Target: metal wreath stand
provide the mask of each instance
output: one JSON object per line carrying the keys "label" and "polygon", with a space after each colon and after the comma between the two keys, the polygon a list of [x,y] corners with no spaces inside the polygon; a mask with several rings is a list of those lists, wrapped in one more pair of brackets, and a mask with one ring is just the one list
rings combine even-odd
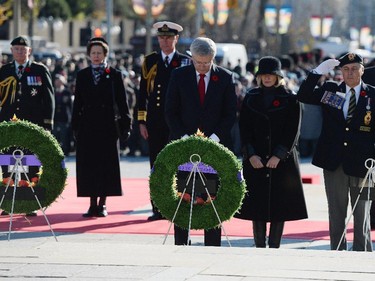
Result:
{"label": "metal wreath stand", "polygon": [[[12,196],[12,202],[10,215],[10,219],[8,235],[8,241],[10,241],[11,231],[12,229],[13,215],[15,200],[16,190],[18,185],[21,178],[21,172],[24,174],[28,182],[30,182],[30,180],[28,176],[25,168],[22,163],[22,159],[24,156],[23,150],[17,149],[13,151],[13,157],[15,161],[15,163],[12,169],[10,177],[12,179],[14,175],[14,188]],[[42,206],[38,197],[35,192],[34,188],[31,185],[29,188],[31,189],[36,200],[50,229],[50,230],[56,241],[58,241],[56,236],[48,219]],[[9,180],[6,186],[5,191],[2,197],[0,203],[0,207],[2,204],[6,193],[10,184],[10,180]]]}
{"label": "metal wreath stand", "polygon": [[[201,159],[200,155],[196,154],[192,154],[190,157],[190,161],[193,166],[191,170],[185,185],[183,192],[179,201],[175,212],[169,226],[167,233],[164,238],[163,245],[164,245],[170,232],[170,230],[175,219],[182,201],[188,185],[193,176],[192,187],[192,191],[190,204],[189,219],[188,235],[187,244],[190,245],[190,236],[192,216],[193,209],[194,203],[195,190],[196,174],[198,173],[200,179],[203,185],[217,218],[221,228],[222,228],[229,246],[231,247],[231,244],[228,238],[227,234],[220,218],[214,203],[208,190],[206,186],[204,174],[200,170],[198,165],[201,163]],[[198,158],[194,161],[194,157]]]}
{"label": "metal wreath stand", "polygon": [[[337,250],[339,250],[339,248],[346,234],[348,225],[353,215],[361,195],[366,184],[366,182],[368,187],[366,201],[370,201],[370,188],[374,188],[375,172],[375,160],[371,158],[368,158],[365,162],[365,166],[368,170],[364,179],[363,179],[359,193],[357,197],[354,205],[345,225],[345,227],[340,240],[336,249]],[[370,210],[368,210],[365,214],[365,223],[364,228],[367,229],[370,227]],[[367,249],[367,245],[365,245],[365,249]],[[367,239],[366,242],[367,244]]]}

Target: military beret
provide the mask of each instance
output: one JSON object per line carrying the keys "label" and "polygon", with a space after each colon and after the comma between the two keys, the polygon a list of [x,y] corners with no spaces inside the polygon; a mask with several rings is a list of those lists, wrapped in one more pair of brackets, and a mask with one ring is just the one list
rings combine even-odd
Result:
{"label": "military beret", "polygon": [[348,53],[342,56],[342,57],[338,59],[340,62],[339,67],[343,67],[344,65],[354,63],[358,63],[363,65],[364,64],[363,59],[360,55],[353,53]]}
{"label": "military beret", "polygon": [[156,30],[157,28],[157,35],[159,35],[164,36],[162,35],[168,36],[172,36],[176,35],[183,30],[182,26],[179,25],[175,23],[167,21],[162,21],[160,22],[156,22],[153,26]]}
{"label": "military beret", "polygon": [[11,41],[11,45],[13,46],[16,45],[20,45],[30,47],[30,44],[28,39],[24,36],[20,36],[18,37],[17,37]]}

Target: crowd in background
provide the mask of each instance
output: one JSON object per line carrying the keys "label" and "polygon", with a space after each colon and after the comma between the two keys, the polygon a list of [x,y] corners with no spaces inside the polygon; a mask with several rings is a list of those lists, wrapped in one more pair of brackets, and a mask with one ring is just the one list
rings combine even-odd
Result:
{"label": "crowd in background", "polygon": [[[70,126],[75,85],[76,76],[78,71],[88,66],[89,62],[88,59],[84,53],[65,56],[61,59],[56,60],[52,58],[44,58],[40,61],[49,68],[54,82],[56,107],[53,133],[60,143],[63,150],[66,156],[74,155],[75,151],[75,145],[73,135]],[[121,142],[121,152],[122,156],[148,156],[148,144],[140,135],[137,120],[136,106],[139,89],[143,56],[134,57],[128,53],[122,53],[110,56],[108,64],[122,71],[126,87],[129,106],[133,119],[133,127],[131,135],[129,139]],[[315,67],[322,61],[331,57],[322,57],[321,50],[315,50],[311,52],[293,53],[279,56],[285,76],[288,88],[297,92],[301,83],[305,78],[308,72]],[[299,147],[299,152],[301,157],[311,157],[320,133],[321,121],[321,108],[318,106],[303,104],[303,115],[300,134]],[[242,71],[240,66],[222,65],[235,73],[236,83],[236,91],[238,99],[238,114],[240,109],[242,101],[247,91],[257,85],[256,84],[255,74],[258,66],[258,60],[254,59],[248,62],[246,66],[246,75],[241,75]],[[234,151],[236,155],[241,156],[241,152],[238,125],[237,121],[232,131],[232,135],[234,142]],[[335,70],[326,75],[323,75],[320,81],[321,85],[326,80],[342,81],[342,75],[340,70]],[[13,59],[3,54],[1,63],[5,64]],[[370,66],[375,64],[375,60],[366,60],[366,66]]]}

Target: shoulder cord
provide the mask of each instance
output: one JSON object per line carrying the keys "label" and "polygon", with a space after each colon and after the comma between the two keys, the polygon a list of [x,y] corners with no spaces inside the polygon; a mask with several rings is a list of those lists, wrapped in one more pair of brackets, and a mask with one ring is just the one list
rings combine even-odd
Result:
{"label": "shoulder cord", "polygon": [[[12,88],[11,95],[11,99],[10,103],[13,103],[15,99],[16,88],[17,80],[12,76],[11,76],[6,79],[0,82],[0,107],[2,107],[5,102],[6,101],[9,94],[11,88]],[[5,93],[2,91],[5,90]]]}
{"label": "shoulder cord", "polygon": [[143,77],[147,82],[147,91],[148,95],[153,91],[154,85],[154,80],[156,76],[157,72],[157,64],[155,64],[151,67],[149,71],[147,71],[147,66],[145,61],[142,66],[142,73]]}

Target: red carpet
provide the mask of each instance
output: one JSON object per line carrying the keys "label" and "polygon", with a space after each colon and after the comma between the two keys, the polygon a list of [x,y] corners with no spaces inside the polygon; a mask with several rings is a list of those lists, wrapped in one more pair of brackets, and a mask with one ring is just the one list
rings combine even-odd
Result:
{"label": "red carpet", "polygon": [[[117,233],[128,234],[166,234],[169,227],[169,221],[164,220],[151,222],[147,222],[147,218],[150,214],[148,179],[123,179],[123,185],[124,195],[120,197],[109,197],[107,200],[107,209],[109,213],[108,217],[104,218],[83,218],[81,214],[87,211],[89,204],[89,198],[77,198],[76,193],[75,178],[68,178],[68,184],[61,197],[46,210],[46,214],[52,226],[54,232],[93,233],[109,233],[113,234]],[[306,239],[310,240],[319,239],[328,239],[328,222],[322,221],[300,220],[302,221],[286,222],[283,238],[287,238]],[[26,217],[22,215],[13,215],[12,231],[41,232],[49,232],[50,230],[40,210],[37,217]],[[237,219],[233,219],[224,223],[224,227],[228,236],[236,236],[247,237],[252,236],[251,222]],[[10,216],[2,216],[0,219],[0,231],[9,231]],[[352,241],[352,230],[350,225],[348,239]],[[192,231],[192,234],[202,234],[202,231]],[[170,234],[172,234],[173,228],[172,226]]]}

